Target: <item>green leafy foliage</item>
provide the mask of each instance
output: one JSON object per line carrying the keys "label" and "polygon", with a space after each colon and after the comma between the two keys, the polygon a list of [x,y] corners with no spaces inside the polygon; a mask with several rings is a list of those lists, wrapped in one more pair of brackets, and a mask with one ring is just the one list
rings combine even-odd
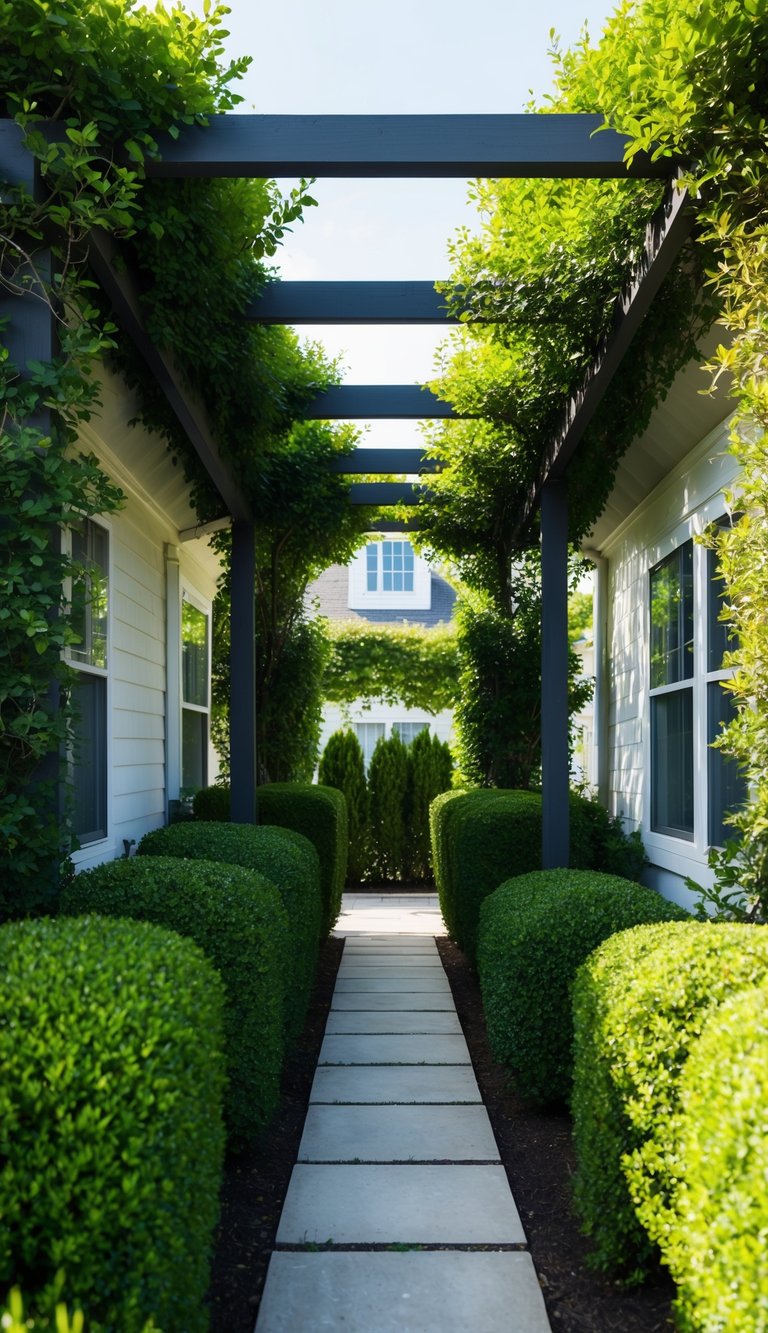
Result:
{"label": "green leafy foliage", "polygon": [[[212,861],[184,861],[165,856],[141,856],[110,862],[77,875],[62,895],[61,911],[69,916],[96,912],[108,917],[128,917],[165,926],[197,943],[220,974],[225,987],[224,1040],[228,1079],[225,1108],[228,1142],[239,1147],[252,1142],[276,1110],[283,1057],[283,999],[285,991],[285,961],[290,948],[287,915],[276,889],[265,877],[239,867]],[[194,1162],[187,1163],[192,1183],[195,1178]]]}
{"label": "green leafy foliage", "polygon": [[452,626],[376,625],[361,621],[329,623],[330,656],[324,670],[323,683],[324,699],[344,705],[359,699],[398,703],[406,707],[423,709],[433,714],[455,705],[458,695],[458,661],[456,635]]}
{"label": "green leafy foliage", "polygon": [[341,897],[346,879],[348,840],[346,804],[342,792],[328,786],[293,783],[272,783],[258,787],[257,798],[260,821],[293,830],[305,837],[316,847],[320,862],[321,916],[321,933],[323,937],[333,928],[341,907]]}
{"label": "green leafy foliage", "polygon": [[329,737],[319,763],[318,778],[321,784],[338,789],[343,793],[347,809],[349,846],[348,857],[348,879],[358,883],[366,876],[369,856],[369,801],[363,753],[355,733],[347,729],[341,729]]}
{"label": "green leafy foliage", "polygon": [[768,967],[768,931],[741,924],[668,923],[635,927],[612,937],[593,954],[578,972],[574,986],[574,1081],[572,1105],[577,1163],[575,1201],[592,1244],[594,1265],[636,1280],[644,1274],[655,1251],[674,1225],[675,1189],[681,1171],[673,1129],[679,1106],[681,1076],[707,1017],[722,1001],[763,981]]}
{"label": "green leafy foliage", "polygon": [[[432,855],[442,914],[450,934],[474,962],[476,952],[478,923],[482,901],[506,880],[541,869],[541,796],[538,792],[486,788],[446,792],[431,803],[430,820]],[[573,868],[597,870],[626,876],[639,869],[637,842],[627,838],[599,803],[572,793],[570,799],[570,864]]]}
{"label": "green leafy foliage", "polygon": [[450,789],[453,775],[453,762],[450,746],[425,730],[416,735],[408,749],[407,833],[405,878],[413,880],[430,880],[433,875],[431,851],[429,813],[432,802],[440,794]]}
{"label": "green leafy foliage", "polygon": [[224,1147],[221,1107],[223,1087],[222,1028],[223,987],[214,969],[193,942],[151,924],[91,918],[11,923],[0,929],[0,1043],[4,1075],[0,1089],[0,1285],[18,1284],[27,1292],[26,1327],[55,1327],[54,1306],[76,1294],[92,1330],[117,1329],[139,1333],[154,1316],[158,1328],[183,1328],[202,1333],[209,1323],[204,1306]]}
{"label": "green leafy foliage", "polygon": [[678,1285],[676,1311],[679,1327],[688,1333],[719,1328],[737,1328],[745,1333],[756,1333],[768,1323],[768,1287],[766,1283],[764,1238],[768,1229],[768,1137],[765,1131],[765,1073],[768,1063],[768,983],[726,1000],[708,1016],[679,1081],[679,1112],[673,1125],[678,1158],[673,1220],[660,1239],[663,1257]]}
{"label": "green leafy foliage", "polygon": [[591,870],[560,870],[536,871],[505,882],[481,903],[476,960],[493,1057],[512,1071],[517,1090],[527,1099],[540,1105],[568,1101],[572,1082],[572,1044],[571,991],[576,971],[598,945],[617,932],[642,923],[686,919],[689,914],[646,887],[623,878]]}
{"label": "green leafy foliage", "polygon": [[374,748],[369,767],[368,778],[371,839],[371,873],[374,879],[384,881],[402,879],[406,858],[408,821],[409,751],[396,731],[389,738],[381,737]]}
{"label": "green leafy foliage", "polygon": [[267,825],[254,826],[216,822],[209,823],[196,820],[154,830],[144,836],[139,847],[139,855],[222,862],[256,872],[259,885],[265,880],[277,890],[288,918],[288,933],[286,938],[276,929],[274,944],[279,949],[278,972],[284,979],[284,1014],[286,1045],[293,1045],[303,1026],[316,971],[321,912],[319,860],[315,848],[309,840],[289,830]]}

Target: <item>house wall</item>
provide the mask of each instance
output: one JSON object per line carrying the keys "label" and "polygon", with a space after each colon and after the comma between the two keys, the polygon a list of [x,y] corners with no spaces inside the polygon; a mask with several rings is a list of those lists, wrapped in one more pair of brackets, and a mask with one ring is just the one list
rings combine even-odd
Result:
{"label": "house wall", "polygon": [[[124,840],[138,840],[146,832],[167,822],[167,802],[179,796],[180,642],[177,634],[168,639],[167,624],[177,622],[181,613],[168,603],[186,589],[209,610],[216,590],[218,560],[204,539],[180,544],[178,530],[99,437],[85,427],[82,442],[94,451],[106,473],[122,487],[127,499],[122,509],[103,522],[110,535],[110,595],[107,714],[107,838],[84,847],[72,857],[79,869],[124,855]],[[216,771],[216,756],[209,748],[209,773],[212,781]]]}
{"label": "house wall", "polygon": [[320,746],[321,754],[330,736],[336,731],[345,727],[354,727],[358,723],[383,724],[385,737],[391,735],[393,723],[406,722],[423,722],[427,724],[431,735],[437,735],[441,741],[450,742],[452,737],[453,710],[444,710],[436,714],[430,714],[426,710],[405,708],[401,705],[389,705],[374,700],[368,710],[357,702],[345,708],[335,704],[324,704]]}
{"label": "house wall", "polygon": [[[683,883],[687,875],[699,883],[712,883],[707,863],[706,790],[700,776],[706,772],[706,748],[698,741],[694,750],[695,834],[692,842],[650,831],[649,571],[687,539],[700,533],[725,512],[724,488],[732,487],[738,478],[734,458],[727,452],[728,426],[724,423],[705,438],[665,479],[601,547],[608,562],[608,662],[601,688],[608,691],[607,763],[609,808],[623,817],[626,829],[640,829],[650,864],[645,873],[646,881],[670,898],[689,907],[694,899]],[[702,692],[694,690],[694,718],[700,721],[705,704]],[[704,649],[701,626],[697,622],[695,650],[702,660]],[[694,560],[700,574],[707,550],[694,546]]]}

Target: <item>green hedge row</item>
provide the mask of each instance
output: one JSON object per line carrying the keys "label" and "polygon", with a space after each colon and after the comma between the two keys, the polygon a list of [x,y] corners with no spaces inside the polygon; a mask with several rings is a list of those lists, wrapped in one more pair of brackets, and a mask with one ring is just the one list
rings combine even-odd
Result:
{"label": "green hedge row", "polygon": [[[541,797],[538,792],[482,788],[465,791],[450,791],[438,797],[429,808],[433,862],[443,916],[449,933],[474,961],[481,902],[507,879],[541,868]],[[598,803],[572,794],[570,801],[571,846],[570,865],[577,868],[595,869],[636,878],[644,859],[636,841],[623,837],[617,824]]]}
{"label": "green hedge row", "polygon": [[137,855],[173,857],[222,862],[255,871],[277,889],[288,916],[288,937],[279,960],[280,974],[284,981],[283,992],[286,1044],[292,1045],[303,1027],[315,977],[320,933],[321,908],[319,860],[314,846],[304,837],[290,830],[266,825],[253,826],[194,821],[171,825],[145,834],[139,846]]}
{"label": "green hedge row", "polygon": [[[765,1081],[756,1103],[726,1110],[720,1124],[709,1115],[696,1127],[684,1113],[683,1088],[690,1107],[697,1106],[698,1090],[719,1080],[721,1064],[734,1089],[739,1088],[738,1047],[722,1029],[717,1010],[724,1001],[764,983],[768,975],[768,927],[675,922],[635,927],[606,941],[579,970],[574,987],[575,1042],[573,1107],[577,1166],[574,1195],[599,1266],[637,1277],[644,1273],[657,1245],[678,1255],[686,1251],[688,1220],[683,1211],[701,1191],[705,1156],[726,1153],[730,1173],[717,1186],[729,1212],[722,1225],[742,1237],[745,1262],[753,1240],[745,1235],[748,1206],[734,1182],[746,1168],[744,1158],[755,1151],[748,1126],[766,1113]],[[713,1024],[709,1053],[717,1052],[717,1063],[706,1070],[698,1046],[700,1034],[710,1017]],[[766,1323],[724,1323],[713,1312],[697,1329],[763,1329]],[[763,1219],[756,1235],[764,1250],[768,1227],[764,1187],[755,1204]],[[750,1271],[765,1294],[767,1277],[763,1260]],[[701,1263],[702,1224],[700,1217],[693,1224]],[[688,1075],[685,1065],[695,1052],[699,1058]],[[688,1199],[679,1191],[685,1170]],[[750,1098],[748,1083],[737,1095]]]}
{"label": "green hedge row", "polygon": [[228,1140],[240,1147],[262,1131],[277,1107],[284,1054],[283,1013],[286,961],[290,955],[289,919],[278,892],[267,879],[253,871],[215,861],[185,861],[169,857],[144,856],[107,863],[77,875],[62,896],[61,911],[68,915],[97,912],[105,916],[134,918],[163,925],[194,941],[207,955],[223,979],[226,996],[224,1034],[228,1079],[225,1107]]}
{"label": "green hedge row", "polygon": [[[322,907],[321,928],[323,936],[330,931],[338,918],[347,869],[348,835],[346,805],[342,793],[335,789],[317,784],[273,783],[259,787],[257,795],[259,818],[262,823],[290,829],[308,838],[316,848],[320,861],[320,883]],[[195,795],[193,806],[195,820],[229,821],[230,816],[229,786],[216,786],[202,790]]]}
{"label": "green hedge row", "polygon": [[505,882],[481,903],[477,953],[477,962],[490,1044],[495,1058],[511,1070],[520,1094],[532,1102],[544,1104],[568,1100],[571,1091],[573,1028],[571,1013],[571,991],[577,969],[602,941],[621,930],[645,922],[686,919],[689,914],[642,885],[594,870],[534,871]]}
{"label": "green hedge row", "polygon": [[27,1315],[51,1316],[57,1300],[75,1294],[92,1326],[115,1333],[139,1333],[152,1316],[159,1328],[202,1333],[209,1323],[203,1300],[208,1282],[212,1236],[217,1217],[224,1138],[221,1110],[224,1076],[222,1049],[223,988],[214,968],[191,941],[147,923],[92,918],[12,923],[0,929],[0,1261],[0,1291],[18,1283],[29,1295]]}

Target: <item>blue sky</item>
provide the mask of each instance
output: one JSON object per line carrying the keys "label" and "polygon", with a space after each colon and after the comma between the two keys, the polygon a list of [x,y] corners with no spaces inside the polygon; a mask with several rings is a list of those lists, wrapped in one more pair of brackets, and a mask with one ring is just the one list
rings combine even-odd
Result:
{"label": "blue sky", "polygon": [[[228,53],[254,55],[254,64],[239,89],[246,99],[241,110],[268,113],[496,113],[524,111],[532,92],[541,101],[551,86],[550,29],[555,29],[566,47],[576,41],[585,20],[594,41],[615,6],[607,0],[403,0],[274,0],[270,7],[250,0],[230,0]],[[475,214],[467,205],[464,181],[363,181],[323,180],[313,188],[319,203],[287,240],[278,258],[282,276],[295,279],[436,278],[448,275],[447,239],[462,223],[474,226]],[[429,378],[440,333],[432,329],[341,329],[306,330],[344,360],[347,382],[412,382]],[[413,435],[413,425],[393,423],[373,428],[369,442],[400,444]]]}

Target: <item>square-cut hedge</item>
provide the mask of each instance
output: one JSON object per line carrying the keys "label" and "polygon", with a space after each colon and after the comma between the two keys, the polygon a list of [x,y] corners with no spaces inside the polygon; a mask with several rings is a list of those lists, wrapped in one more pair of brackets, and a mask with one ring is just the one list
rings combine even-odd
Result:
{"label": "square-cut hedge", "polygon": [[25,1292],[27,1313],[52,1314],[58,1272],[64,1273],[63,1299],[82,1304],[89,1326],[138,1333],[153,1315],[156,1327],[200,1333],[209,1326],[203,1300],[208,1282],[212,1236],[217,1217],[224,1138],[221,1110],[224,1076],[222,1045],[223,986],[212,965],[192,941],[148,923],[94,917],[13,923],[0,928],[0,1265],[0,1291],[17,1282]]}
{"label": "square-cut hedge", "polygon": [[574,1085],[572,1103],[577,1164],[574,1194],[599,1267],[639,1277],[674,1221],[674,1189],[679,1170],[675,1140],[670,1131],[679,1109],[680,1080],[690,1053],[710,1012],[724,1000],[762,982],[768,975],[768,928],[741,924],[709,924],[692,922],[641,926],[614,936],[593,953],[577,974],[574,989]]}
{"label": "square-cut hedge", "polygon": [[512,1071],[519,1093],[532,1102],[543,1104],[566,1101],[571,1093],[573,1029],[571,1011],[571,990],[577,969],[600,943],[618,931],[643,923],[689,919],[689,914],[648,888],[625,879],[596,871],[560,869],[534,872],[506,881],[481,903],[477,960],[490,1045],[495,1058]]}
{"label": "square-cut hedge", "polygon": [[142,838],[138,850],[140,856],[165,856],[223,862],[253,870],[272,883],[280,895],[289,919],[288,946],[280,965],[285,981],[284,1008],[287,1042],[292,1045],[303,1026],[316,971],[321,919],[320,870],[319,858],[313,844],[300,834],[275,826],[191,821],[153,830]]}
{"label": "square-cut hedge", "polygon": [[339,915],[346,876],[348,852],[348,835],[346,801],[342,793],[334,788],[318,784],[272,783],[257,788],[257,800],[260,823],[278,825],[302,834],[312,842],[319,854],[322,910],[321,926],[323,937],[332,929]]}
{"label": "square-cut hedge", "polygon": [[225,1117],[229,1143],[241,1148],[261,1132],[277,1108],[284,1051],[284,993],[289,940],[288,917],[279,894],[270,881],[251,870],[219,862],[144,856],[110,862],[79,874],[62,893],[61,910],[65,915],[94,912],[155,922],[189,937],[204,950],[222,977],[226,994],[224,1026],[228,1083],[225,1101]]}
{"label": "square-cut hedge", "polygon": [[660,1239],[662,1255],[678,1285],[677,1320],[682,1330],[734,1329],[742,1333],[763,1333],[768,1327],[768,979],[759,987],[739,993],[710,1012],[679,1081],[679,1112],[673,1126],[679,1174],[671,1224]]}
{"label": "square-cut hedge", "polygon": [[[536,792],[484,788],[444,793],[431,804],[430,815],[433,861],[441,908],[449,933],[471,959],[475,960],[480,906],[484,899],[508,879],[541,868],[541,795]],[[599,864],[594,803],[572,795],[570,802],[571,826],[571,866],[591,869]]]}

